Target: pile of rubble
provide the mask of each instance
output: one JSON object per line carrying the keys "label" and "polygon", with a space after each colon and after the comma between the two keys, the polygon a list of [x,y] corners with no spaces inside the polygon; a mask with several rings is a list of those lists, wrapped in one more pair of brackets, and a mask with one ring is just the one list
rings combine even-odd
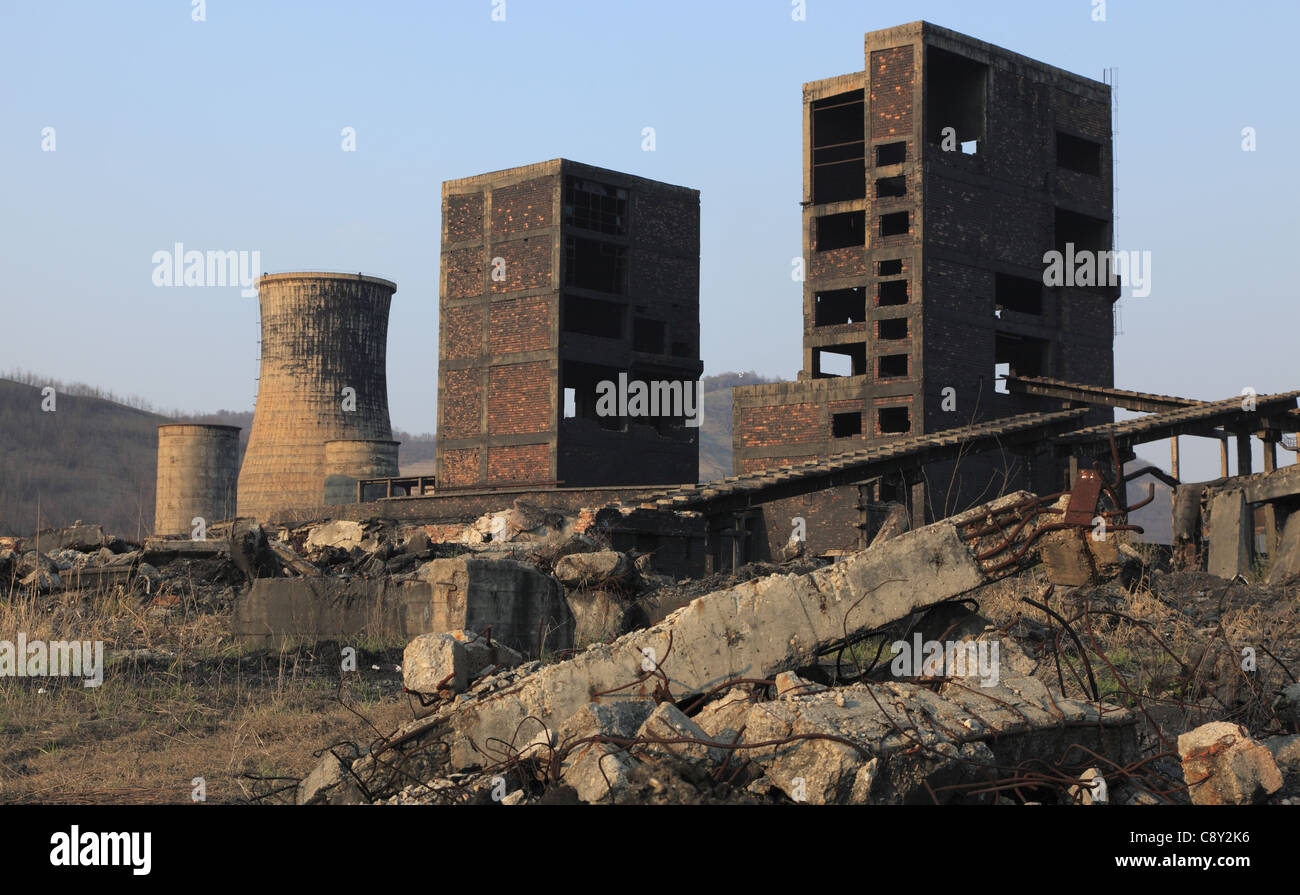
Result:
{"label": "pile of rubble", "polygon": [[[1096,699],[1068,698],[1035,676],[1041,663],[1005,632],[960,603],[963,595],[1022,570],[1039,535],[1049,535],[1036,550],[1065,574],[1119,575],[1137,557],[1132,548],[1094,546],[1027,508],[1039,505],[1034,495],[1016,494],[953,518],[885,540],[836,563],[799,574],[773,574],[741,581],[697,597],[654,624],[541,661],[474,628],[416,636],[406,649],[402,669],[405,686],[428,712],[368,746],[333,747],[298,788],[298,803],[502,803],[707,801],[881,804],[1069,801],[1076,803],[1246,803],[1300,797],[1300,736],[1274,736],[1261,745],[1237,724],[1211,723],[1180,736],[1177,751],[1150,749],[1141,705],[1120,706]],[[555,563],[569,583],[615,578],[636,566],[620,555],[587,554],[588,560]],[[1278,704],[1293,731],[1299,729],[1286,700],[1300,704],[1300,685]],[[998,521],[1011,512],[1022,517],[1019,527]],[[894,661],[878,662],[887,646]]]}

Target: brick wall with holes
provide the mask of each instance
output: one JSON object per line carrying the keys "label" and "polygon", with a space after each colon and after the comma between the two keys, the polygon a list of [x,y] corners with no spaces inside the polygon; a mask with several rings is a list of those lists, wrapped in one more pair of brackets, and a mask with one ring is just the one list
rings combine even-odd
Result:
{"label": "brick wall with holes", "polygon": [[552,323],[554,300],[552,296],[544,295],[492,302],[490,309],[489,336],[489,353],[495,355],[545,350],[552,347]]}
{"label": "brick wall with holes", "polygon": [[794,403],[790,404],[741,408],[743,414],[736,424],[735,444],[745,447],[761,447],[792,444],[808,444],[823,441],[826,435],[818,428],[819,407],[813,403]]}
{"label": "brick wall with holes", "polygon": [[479,304],[448,307],[444,306],[440,319],[440,361],[476,358],[481,353],[483,309]]}
{"label": "brick wall with holes", "polygon": [[482,192],[465,195],[448,196],[444,201],[443,217],[445,228],[444,241],[452,243],[472,240],[481,241],[483,236],[483,220],[484,200]]}
{"label": "brick wall with holes", "polygon": [[446,450],[441,454],[438,484],[441,487],[455,487],[472,485],[480,480],[480,453],[477,448]]}
{"label": "brick wall with holes", "polygon": [[492,191],[492,233],[495,237],[555,226],[553,217],[554,197],[560,182],[558,175],[538,178],[509,186],[497,188]]}
{"label": "brick wall with holes", "polygon": [[913,129],[915,71],[913,46],[908,45],[872,52],[869,61],[871,139],[879,139],[893,136],[910,137]]}
{"label": "brick wall with holes", "polygon": [[480,383],[481,375],[478,370],[443,370],[441,378],[441,391],[439,405],[439,435],[449,439],[475,437],[480,434],[481,414],[481,392]]}
{"label": "brick wall with holes", "polygon": [[525,238],[495,243],[491,246],[491,264],[495,265],[498,257],[504,262],[503,279],[490,279],[490,291],[497,294],[552,286],[552,265],[554,236],[540,234]]}
{"label": "brick wall with holes", "polygon": [[494,366],[489,370],[488,403],[488,431],[493,435],[527,434],[553,431],[556,412],[551,395],[549,365],[545,362],[528,363]]}
{"label": "brick wall with holes", "polygon": [[488,481],[493,483],[506,482],[546,480],[549,467],[550,448],[548,444],[527,444],[527,445],[493,446],[488,447]]}
{"label": "brick wall with holes", "polygon": [[447,251],[442,254],[442,263],[445,269],[446,285],[447,298],[465,298],[480,295],[483,291],[483,281],[487,259],[484,249],[480,247]]}
{"label": "brick wall with holes", "polygon": [[810,243],[813,247],[809,261],[808,279],[812,280],[831,279],[852,276],[859,276],[866,273],[866,246],[855,246],[825,251],[818,251],[815,246],[815,220]]}

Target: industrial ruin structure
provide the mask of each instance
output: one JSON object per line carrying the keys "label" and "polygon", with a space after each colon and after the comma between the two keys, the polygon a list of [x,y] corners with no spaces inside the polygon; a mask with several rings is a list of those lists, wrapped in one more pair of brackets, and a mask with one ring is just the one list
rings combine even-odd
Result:
{"label": "industrial ruin structure", "polygon": [[699,347],[699,192],[561,159],[447,182],[443,186],[437,446],[438,489],[527,483],[571,486],[660,484],[696,481],[698,473],[698,429],[687,424],[686,414],[622,415],[601,413],[597,405],[597,385],[620,379],[676,383],[693,391],[702,370]]}
{"label": "industrial ruin structure", "polygon": [[[1112,311],[1118,287],[1044,287],[1044,252],[1071,244],[1080,252],[1112,248],[1111,88],[923,21],[865,35],[865,71],[804,84],[803,249],[803,367],[796,382],[740,387],[734,391],[734,469],[740,474],[874,446],[882,442],[1053,407],[1036,396],[1001,393],[996,374],[1054,377],[1107,388],[1113,384]],[[931,494],[931,518],[976,502],[992,477],[1009,486],[1055,491],[1064,485],[1059,462],[1026,454],[1018,458],[967,458],[955,477],[952,462],[924,470],[931,482],[955,483],[942,494]],[[914,500],[918,521],[926,505],[919,472],[913,481],[883,481],[885,499]],[[1111,419],[1105,410],[1092,413],[1092,424]]]}
{"label": "industrial ruin structure", "polygon": [[396,450],[392,448],[386,374],[386,354],[389,308],[396,285],[388,280],[357,274],[298,272],[263,276],[257,281],[261,314],[261,370],[254,417],[238,483],[238,514],[264,519],[295,510],[317,509],[326,505],[326,443],[346,440],[376,442],[375,450],[351,453],[362,458],[362,468],[346,470],[333,463],[331,475],[348,474],[354,479],[397,474]]}
{"label": "industrial ruin structure", "polygon": [[190,535],[194,529],[196,518],[208,523],[231,518],[235,515],[239,469],[239,427],[219,425],[167,424],[158,426],[157,480],[155,514],[155,532],[159,535]]}

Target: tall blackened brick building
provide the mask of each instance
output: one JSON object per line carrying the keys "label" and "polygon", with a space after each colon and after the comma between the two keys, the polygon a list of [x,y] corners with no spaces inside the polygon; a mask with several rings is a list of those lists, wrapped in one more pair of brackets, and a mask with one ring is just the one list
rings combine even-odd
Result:
{"label": "tall blackened brick building", "polygon": [[[1048,288],[1043,285],[1044,253],[1055,248],[1104,251],[1112,248],[1112,144],[1110,87],[923,21],[865,35],[865,70],[804,85],[803,363],[798,382],[736,388],[734,400],[734,465],[738,473],[867,447],[881,439],[927,433],[988,419],[1048,408],[1041,399],[996,392],[997,375],[1045,376],[1112,387],[1114,287]],[[1021,463],[1013,482],[1054,491],[1062,486],[1053,462]],[[997,471],[972,459],[962,472],[969,481],[938,512],[975,498]],[[930,481],[949,480],[951,470],[929,470]]]}
{"label": "tall blackened brick building", "polygon": [[439,488],[554,482],[574,486],[695,482],[698,470],[698,429],[687,425],[684,417],[598,414],[597,386],[626,374],[627,380],[686,383],[693,389],[702,371],[699,348],[699,191],[559,159],[449,182],[443,184],[437,447]]}

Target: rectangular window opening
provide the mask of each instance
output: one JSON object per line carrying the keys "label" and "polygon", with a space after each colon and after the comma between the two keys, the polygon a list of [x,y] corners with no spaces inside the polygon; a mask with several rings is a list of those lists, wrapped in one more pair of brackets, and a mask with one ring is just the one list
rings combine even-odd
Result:
{"label": "rectangular window opening", "polygon": [[1048,352],[1049,344],[1047,340],[998,332],[995,335],[995,368],[1006,365],[1006,376],[1048,376]]}
{"label": "rectangular window opening", "polygon": [[878,306],[888,306],[906,304],[909,299],[909,292],[908,281],[904,279],[880,282],[877,284]]}
{"label": "rectangular window opening", "polygon": [[1010,394],[1006,379],[1011,375],[1010,370],[1010,363],[996,363],[994,367],[994,381],[995,385],[994,390],[996,394]]}
{"label": "rectangular window opening", "polygon": [[844,377],[862,375],[866,372],[866,343],[857,344],[829,346],[815,350],[816,378]]}
{"label": "rectangular window opening", "polygon": [[826,251],[855,246],[865,246],[865,212],[859,211],[822,216],[815,218],[817,251]]}
{"label": "rectangular window opening", "polygon": [[564,283],[568,286],[621,295],[627,292],[627,248],[600,240],[567,236],[565,242],[565,260]]}
{"label": "rectangular window opening", "polygon": [[900,275],[903,271],[903,259],[889,259],[879,261],[877,265],[878,276],[883,277]]}
{"label": "rectangular window opening", "polygon": [[886,407],[877,409],[877,421],[878,429],[881,434],[905,434],[910,432],[910,409],[906,407]]}
{"label": "rectangular window opening", "polygon": [[865,198],[865,119],[864,90],[856,90],[815,101],[811,104],[812,186],[814,205]]}
{"label": "rectangular window opening", "polygon": [[880,237],[907,235],[909,231],[909,212],[901,211],[880,216]]}
{"label": "rectangular window opening", "polygon": [[896,354],[892,355],[882,355],[878,357],[877,370],[877,379],[905,378],[908,374],[909,360],[908,354]]}
{"label": "rectangular window opening", "polygon": [[568,176],[565,182],[563,205],[564,218],[567,225],[616,236],[626,236],[627,199],[628,195],[626,190],[609,185]]}
{"label": "rectangular window opening", "polygon": [[902,340],[908,338],[908,318],[888,318],[877,320],[877,335],[880,340]]}
{"label": "rectangular window opening", "polygon": [[1056,135],[1056,155],[1058,167],[1093,176],[1101,176],[1102,144],[1058,131]]}
{"label": "rectangular window opening", "polygon": [[577,414],[576,389],[572,387],[563,388],[564,403],[563,410],[563,419],[569,419],[576,418]]}
{"label": "rectangular window opening", "polygon": [[884,167],[903,163],[906,159],[906,149],[907,145],[905,141],[876,145],[875,150],[875,166]]}
{"label": "rectangular window opening", "polygon": [[633,350],[639,352],[663,354],[665,345],[665,322],[646,318],[636,317],[633,321]]}
{"label": "rectangular window opening", "polygon": [[875,180],[875,197],[882,198],[904,197],[907,193],[906,178],[904,174],[891,177],[879,178]]}
{"label": "rectangular window opening", "polygon": [[832,414],[832,438],[838,438],[854,437],[862,435],[862,412],[851,412]]}
{"label": "rectangular window opening", "polygon": [[[563,418],[595,422],[603,429],[611,431],[626,431],[626,419],[615,415],[617,411],[616,403],[611,407],[608,402],[600,402],[600,383],[607,382],[617,386],[619,370],[616,368],[570,361],[562,364],[560,385],[564,401]],[[572,413],[570,413],[570,400],[572,400]],[[604,413],[612,409],[615,413]]]}
{"label": "rectangular window opening", "polygon": [[1073,244],[1075,252],[1084,251],[1102,252],[1110,249],[1109,227],[1106,221],[1066,210],[1061,208],[1055,208],[1055,248],[1063,253],[1067,252],[1067,244]]}
{"label": "rectangular window opening", "polygon": [[949,150],[967,152],[967,144],[976,144],[969,147],[972,154],[984,138],[988,68],[985,64],[931,45],[926,51],[927,105],[927,140]]}
{"label": "rectangular window opening", "polygon": [[620,303],[576,296],[564,295],[562,303],[562,328],[566,332],[612,339],[623,339],[625,308]]}
{"label": "rectangular window opening", "polygon": [[1005,310],[1034,315],[1042,315],[1042,281],[1000,273],[995,275],[995,311]]}
{"label": "rectangular window opening", "polygon": [[816,293],[814,320],[817,327],[861,323],[866,319],[866,301],[865,290],[861,286],[852,288]]}

